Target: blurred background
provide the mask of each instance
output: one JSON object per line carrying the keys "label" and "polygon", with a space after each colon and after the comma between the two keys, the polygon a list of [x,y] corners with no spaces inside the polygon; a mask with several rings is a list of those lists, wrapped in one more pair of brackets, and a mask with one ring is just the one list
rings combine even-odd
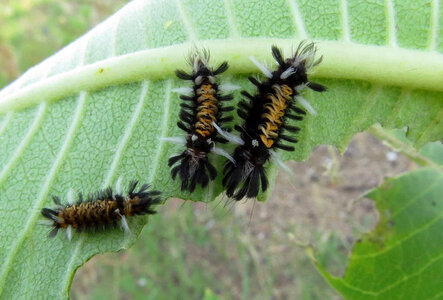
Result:
{"label": "blurred background", "polygon": [[[306,163],[289,163],[297,177],[291,179],[283,171],[279,174],[273,195],[266,204],[249,200],[233,204],[223,198],[209,204],[184,202],[178,199],[172,199],[159,209],[159,214],[152,217],[134,246],[129,250],[95,256],[76,272],[71,288],[71,299],[200,299],[211,293],[222,299],[341,299],[317,273],[300,244],[310,243],[316,248],[320,260],[333,274],[340,275],[344,273],[348,253],[352,250],[353,243],[362,233],[371,229],[377,221],[377,214],[371,200],[359,198],[366,191],[382,182],[383,178],[416,168],[412,162],[391,150],[368,133],[356,135],[344,155],[340,155],[335,148],[326,146],[317,148]],[[124,5],[127,1],[111,0],[0,0],[0,89],[29,68],[77,38]]]}

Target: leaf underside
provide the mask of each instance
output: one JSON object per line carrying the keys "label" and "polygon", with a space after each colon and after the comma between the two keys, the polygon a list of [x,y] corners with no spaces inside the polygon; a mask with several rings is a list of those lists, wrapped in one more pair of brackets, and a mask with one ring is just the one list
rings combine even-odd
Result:
{"label": "leaf underside", "polygon": [[[198,190],[191,195],[180,192],[178,183],[171,180],[166,160],[181,147],[158,141],[161,136],[184,136],[176,126],[180,99],[170,90],[185,84],[171,76],[164,80],[145,80],[110,86],[94,91],[78,91],[57,101],[42,101],[19,110],[7,110],[0,118],[0,134],[2,145],[0,152],[0,210],[3,216],[0,225],[1,246],[0,251],[0,294],[5,298],[66,297],[74,271],[96,253],[117,250],[131,245],[147,219],[134,218],[128,222],[135,235],[125,238],[122,231],[118,230],[91,235],[77,234],[70,243],[62,233],[53,239],[47,239],[47,227],[37,225],[42,207],[51,205],[50,195],[54,194],[66,199],[68,189],[88,193],[112,184],[121,176],[125,185],[133,179],[151,183],[168,197],[176,197],[198,201],[211,201],[222,192],[220,175],[208,188]],[[200,40],[223,40],[252,38],[266,42],[271,38],[294,40],[294,46],[302,39],[330,40],[357,44],[416,49],[422,52],[442,53],[443,46],[440,31],[443,26],[438,7],[428,1],[388,1],[388,9],[383,1],[361,1],[343,8],[338,1],[310,0],[265,2],[224,0],[208,1],[152,1],[132,1],[112,17],[60,52],[29,71],[0,93],[0,102],[9,95],[60,74],[107,59],[140,51]],[[297,150],[292,153],[281,153],[284,159],[304,160],[315,146],[330,143],[343,151],[354,134],[377,122],[389,128],[408,127],[408,137],[418,145],[443,137],[441,121],[443,114],[442,92],[413,89],[408,86],[394,86],[355,80],[342,80],[338,71],[336,77],[315,79],[329,88],[327,93],[308,92],[303,94],[318,111],[318,116],[308,116],[302,123]],[[252,88],[244,75],[234,73],[222,79],[226,82],[232,82],[251,92]],[[221,171],[224,159],[212,157]],[[275,168],[268,171],[272,183],[275,176]],[[231,60],[243,54],[238,53],[222,59]],[[68,88],[74,92],[77,87],[74,81]],[[185,57],[189,49],[175,55]]]}

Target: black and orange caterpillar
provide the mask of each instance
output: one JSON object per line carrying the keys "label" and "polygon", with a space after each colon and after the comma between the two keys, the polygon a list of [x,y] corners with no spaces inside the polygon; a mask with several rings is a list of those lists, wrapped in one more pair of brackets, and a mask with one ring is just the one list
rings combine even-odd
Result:
{"label": "black and orange caterpillar", "polygon": [[239,200],[245,197],[252,198],[258,195],[260,188],[263,192],[269,187],[264,165],[270,158],[279,159],[274,149],[280,149],[293,152],[294,147],[283,142],[297,143],[297,139],[292,135],[300,131],[299,127],[288,124],[288,119],[300,121],[306,113],[304,109],[297,107],[298,103],[302,104],[308,111],[315,112],[305,99],[298,94],[306,87],[318,92],[322,92],[326,90],[324,86],[308,80],[308,71],[314,66],[320,63],[322,58],[315,60],[316,49],[314,45],[301,43],[292,57],[284,59],[281,50],[275,46],[272,47],[272,54],[278,64],[278,68],[272,72],[252,58],[253,62],[262,70],[267,80],[259,81],[253,77],[249,77],[250,82],[256,86],[257,92],[254,96],[243,90],[242,94],[248,99],[240,101],[239,105],[238,114],[244,121],[242,126],[235,125],[235,129],[240,133],[241,139],[233,154],[235,162],[227,161],[224,170],[223,184],[229,197]]}
{"label": "black and orange caterpillar", "polygon": [[217,176],[216,168],[212,165],[208,158],[208,153],[212,151],[230,158],[230,156],[222,150],[216,147],[214,143],[227,143],[226,139],[220,136],[214,126],[220,126],[224,123],[233,120],[232,116],[223,116],[224,112],[232,111],[234,108],[231,106],[223,107],[221,102],[232,100],[233,98],[232,94],[221,94],[221,90],[229,91],[233,89],[232,86],[226,85],[222,86],[217,83],[216,76],[224,72],[228,69],[228,62],[221,63],[216,69],[212,69],[208,64],[209,58],[209,52],[205,50],[202,51],[194,50],[190,57],[189,62],[192,67],[192,72],[189,74],[181,70],[176,70],[176,76],[181,79],[194,82],[192,88],[180,88],[175,90],[179,92],[185,92],[179,97],[184,101],[181,105],[181,110],[179,116],[180,120],[176,125],[188,134],[185,140],[177,140],[181,143],[185,144],[186,148],[181,154],[174,156],[169,159],[169,166],[172,167],[171,174],[174,180],[178,174],[181,181],[181,190],[186,190],[193,192],[197,185],[204,187]]}
{"label": "black and orange caterpillar", "polygon": [[162,203],[158,196],[162,193],[158,191],[148,191],[150,186],[147,184],[142,185],[138,191],[135,191],[138,181],[131,181],[126,195],[122,195],[117,189],[115,195],[110,187],[91,194],[85,200],[80,192],[76,203],[70,203],[66,205],[62,205],[59,196],[53,196],[53,200],[56,205],[56,208],[42,208],[41,213],[44,217],[49,219],[53,228],[49,233],[49,237],[54,237],[57,233],[59,229],[66,229],[68,237],[71,240],[71,230],[84,231],[105,230],[116,226],[120,221],[126,233],[129,229],[126,221],[126,217],[138,215],[155,214],[152,206]]}

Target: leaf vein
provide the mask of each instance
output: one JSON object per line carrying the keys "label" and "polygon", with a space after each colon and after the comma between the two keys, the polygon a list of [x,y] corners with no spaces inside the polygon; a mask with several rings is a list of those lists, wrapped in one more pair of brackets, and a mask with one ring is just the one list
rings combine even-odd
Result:
{"label": "leaf vein", "polygon": [[[0,295],[3,288],[9,270],[12,266],[12,263],[20,247],[24,241],[27,235],[33,227],[39,215],[39,210],[47,194],[49,187],[52,182],[61,163],[68,149],[71,144],[74,133],[79,123],[79,121],[85,100],[86,92],[82,92],[79,96],[76,111],[64,142],[51,168],[33,207],[31,216],[27,220],[25,224],[21,235],[17,238],[12,246],[8,256],[5,261],[5,266],[0,276]],[[46,106],[46,102],[43,102],[44,106],[39,109],[44,111]]]}
{"label": "leaf vein", "polygon": [[355,117],[351,122],[351,126],[348,127],[348,131],[343,136],[343,138],[339,148],[342,149],[346,147],[354,135],[356,130],[360,131],[363,128],[360,128],[371,114],[368,113],[374,106],[376,103],[376,99],[382,91],[382,87],[378,85],[374,85],[371,90],[368,94],[365,101],[358,112]]}
{"label": "leaf vein", "polygon": [[[145,80],[157,80],[171,77],[178,66],[183,64],[182,52],[190,47],[192,43],[184,43],[178,45],[149,49],[123,55],[116,56],[70,70],[31,84],[15,92],[3,96],[0,100],[0,113],[29,106],[44,101],[59,99],[68,95],[75,94],[83,90],[95,90],[113,85]],[[441,83],[443,66],[443,55],[436,53],[381,46],[372,46],[353,43],[326,41],[318,41],[318,48],[326,59],[316,70],[316,76],[327,78],[352,79],[378,83],[382,85],[406,87],[410,89],[423,89],[439,91],[443,90]],[[242,38],[237,40],[232,39],[228,44],[225,40],[213,40],[205,42],[205,46],[211,50],[212,57],[217,60],[235,60],[237,64],[232,66],[230,70],[233,74],[256,72],[253,65],[249,63],[249,56],[261,57],[271,43],[277,43],[283,48],[293,46],[294,39]],[[341,69],[341,76],[337,77],[337,68]],[[394,72],[387,73],[390,68]],[[238,53],[244,54],[239,58]]]}
{"label": "leaf vein", "polygon": [[357,260],[376,257],[391,250],[392,249],[402,244],[406,241],[423,231],[429,228],[443,217],[443,213],[441,213],[419,228],[418,228],[407,235],[403,238],[398,240],[394,243],[380,251],[374,253],[363,255],[352,255],[350,259],[353,260]]}
{"label": "leaf vein", "polygon": [[194,26],[192,24],[185,7],[184,6],[181,0],[175,0],[179,14],[183,22],[183,24],[185,28],[188,35],[187,40],[192,41],[196,41],[197,39],[197,34],[196,34]]}
{"label": "leaf vein", "polygon": [[234,15],[233,15],[231,6],[232,4],[231,0],[223,0],[228,24],[230,29],[231,37],[235,38],[239,38],[240,36],[235,20]]}
{"label": "leaf vein", "polygon": [[434,51],[437,49],[437,43],[439,28],[439,10],[440,6],[439,4],[440,0],[433,0],[431,4],[432,11],[431,18],[431,30],[429,46],[429,50]]}
{"label": "leaf vein", "polygon": [[432,167],[438,169],[442,169],[443,171],[443,166],[439,165],[428,157],[424,155],[415,148],[410,145],[406,142],[399,139],[389,131],[383,128],[379,124],[375,124],[369,128],[368,132],[376,137],[381,140],[387,142],[390,146],[392,148],[414,161],[421,166]]}
{"label": "leaf vein", "polygon": [[71,255],[71,257],[67,264],[65,274],[66,274],[62,280],[60,280],[60,298],[65,298],[63,294],[62,294],[66,287],[68,287],[71,280],[73,276],[74,271],[74,267],[75,261],[78,257],[78,255],[86,238],[86,236],[84,235],[80,235],[79,239],[76,245],[75,246],[74,250]]}
{"label": "leaf vein", "polygon": [[34,119],[25,136],[6,165],[5,165],[0,173],[0,185],[2,184],[8,173],[26,148],[34,135],[34,134],[39,127],[41,123],[43,117],[46,111],[47,106],[47,102],[42,102],[39,107],[35,115]]}
{"label": "leaf vein", "polygon": [[342,20],[341,18],[342,26],[342,40],[345,42],[349,42],[351,41],[351,37],[349,21],[348,7],[347,0],[341,0],[340,4],[341,14]]}
{"label": "leaf vein", "polygon": [[443,295],[443,291],[441,291],[441,292],[435,295],[431,298],[429,298],[429,300],[438,299]]}
{"label": "leaf vein", "polygon": [[405,106],[409,99],[412,92],[408,89],[402,89],[401,94],[400,92],[399,98],[392,111],[391,118],[391,122],[389,122],[385,125],[388,127],[394,128],[395,126],[395,121],[397,120],[401,120],[399,116],[401,112],[403,107]]}
{"label": "leaf vein", "polygon": [[443,117],[443,107],[436,115],[436,116],[429,124],[425,130],[424,130],[420,133],[420,137],[417,140],[416,144],[419,144],[424,143],[429,140],[429,137],[434,129],[436,128],[440,128]]}
{"label": "leaf vein", "polygon": [[386,287],[377,292],[376,294],[379,295],[389,290],[410,279],[421,274],[422,273],[433,264],[437,261],[442,259],[443,257],[443,252],[441,252],[441,254],[434,258],[429,260],[423,267],[416,272],[413,273],[409,275],[407,275],[401,279]]}
{"label": "leaf vein", "polygon": [[361,289],[356,287],[352,285],[346,280],[343,278],[338,278],[338,281],[342,283],[348,288],[357,292],[364,294],[373,296],[377,296],[391,289],[405,281],[420,274],[428,268],[435,262],[443,258],[443,251],[440,255],[435,258],[432,259],[416,272],[409,275],[380,290],[376,292]]}
{"label": "leaf vein", "polygon": [[4,119],[2,124],[0,128],[0,137],[3,134],[7,127],[7,126],[11,120],[14,113],[15,112],[10,111],[10,113],[9,111]]}
{"label": "leaf vein", "polygon": [[149,87],[149,81],[143,81],[141,85],[140,97],[138,103],[131,116],[128,126],[127,126],[119,144],[115,154],[109,170],[105,178],[103,187],[106,188],[110,184],[115,171],[124,149],[133,131],[134,127],[137,122],[141,112],[143,108],[144,103]]}
{"label": "leaf vein", "polygon": [[[168,129],[168,124],[170,113],[171,98],[172,80],[168,80],[165,92],[166,96],[164,103],[164,106],[161,126],[161,130],[160,137],[165,137],[167,133]],[[149,180],[151,183],[156,177],[156,176],[158,169],[159,161],[162,153],[164,142],[165,141],[159,141],[157,151],[156,149],[156,154],[153,163],[152,170],[153,170]]]}
{"label": "leaf vein", "polygon": [[288,4],[290,8],[290,13],[291,11],[294,26],[298,33],[300,39],[304,39],[308,38],[308,36],[303,19],[296,0],[288,0]]}
{"label": "leaf vein", "polygon": [[399,46],[397,40],[396,30],[395,11],[393,0],[386,0],[386,11],[388,23],[388,33],[389,45],[396,48]]}

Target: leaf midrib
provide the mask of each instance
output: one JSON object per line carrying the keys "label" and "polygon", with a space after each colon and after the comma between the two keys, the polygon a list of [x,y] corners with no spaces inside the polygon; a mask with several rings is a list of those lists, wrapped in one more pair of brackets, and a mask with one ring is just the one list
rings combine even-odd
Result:
{"label": "leaf midrib", "polygon": [[[172,77],[175,70],[186,65],[183,56],[192,46],[191,42],[166,47],[150,49],[113,57],[46,78],[3,97],[0,101],[0,113],[22,108],[45,101],[59,99],[83,90],[90,91],[113,85],[145,80],[158,80]],[[395,86],[426,90],[443,91],[443,55],[432,51],[422,51],[399,48],[388,46],[377,46],[335,41],[317,41],[318,55],[323,55],[324,60],[315,70],[315,77],[368,81],[385,86]],[[201,45],[211,50],[211,56],[216,61],[228,60],[231,65],[229,70],[230,74],[240,74],[257,73],[257,69],[249,59],[251,55],[262,61],[271,62],[270,47],[273,43],[285,49],[289,49],[298,42],[292,39],[248,38],[237,39],[201,41]]]}

